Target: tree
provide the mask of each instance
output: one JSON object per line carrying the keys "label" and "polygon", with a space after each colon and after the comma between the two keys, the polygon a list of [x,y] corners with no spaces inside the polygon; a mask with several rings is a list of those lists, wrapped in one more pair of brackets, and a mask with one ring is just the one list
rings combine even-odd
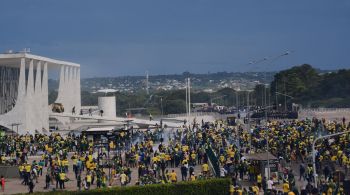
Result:
{"label": "tree", "polygon": [[[285,70],[278,73],[274,76],[274,79],[271,84],[271,90],[272,94],[281,93],[294,97],[295,97],[294,101],[302,101],[313,89],[313,88],[317,87],[321,78],[317,71],[312,66],[307,64],[302,64],[304,65],[292,67],[291,69]],[[278,102],[284,101],[284,96],[278,95]],[[291,98],[288,98],[289,103]]]}
{"label": "tree", "polygon": [[[271,84],[272,92],[274,95],[276,91],[277,92],[283,93],[294,97],[293,102],[298,103],[305,105],[322,106],[340,107],[348,105],[345,100],[350,96],[350,70],[341,70],[334,72],[323,74],[319,74],[316,69],[315,69],[309,65],[305,64],[304,65],[292,67],[291,69],[285,70],[280,72],[275,75],[274,79]],[[280,96],[278,99],[279,102],[283,101],[284,97]],[[288,98],[289,104],[292,101]]]}

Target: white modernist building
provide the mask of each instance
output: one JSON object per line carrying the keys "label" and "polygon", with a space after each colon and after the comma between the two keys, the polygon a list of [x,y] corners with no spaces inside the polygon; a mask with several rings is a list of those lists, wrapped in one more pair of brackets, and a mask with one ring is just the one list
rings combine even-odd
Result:
{"label": "white modernist building", "polygon": [[9,128],[15,124],[19,124],[19,134],[23,134],[28,132],[32,134],[36,131],[40,132],[44,132],[49,129],[49,116],[51,109],[48,104],[48,71],[60,69],[58,96],[55,102],[63,104],[66,112],[70,112],[74,106],[76,111],[79,111],[81,106],[80,83],[80,64],[52,59],[27,53],[11,53],[9,54],[0,54],[0,125]]}

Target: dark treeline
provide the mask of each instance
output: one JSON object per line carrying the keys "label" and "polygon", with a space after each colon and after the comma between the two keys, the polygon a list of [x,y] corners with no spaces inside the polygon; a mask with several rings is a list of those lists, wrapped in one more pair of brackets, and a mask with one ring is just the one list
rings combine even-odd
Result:
{"label": "dark treeline", "polygon": [[[337,72],[323,73],[318,73],[318,71],[308,64],[293,67],[287,70],[282,71],[276,74],[271,84],[271,94],[275,94],[276,91],[293,97],[293,99],[289,97],[286,98],[289,103],[291,102],[301,104],[305,107],[350,107],[350,70],[338,70]],[[279,102],[284,102],[284,95],[278,95]]]}

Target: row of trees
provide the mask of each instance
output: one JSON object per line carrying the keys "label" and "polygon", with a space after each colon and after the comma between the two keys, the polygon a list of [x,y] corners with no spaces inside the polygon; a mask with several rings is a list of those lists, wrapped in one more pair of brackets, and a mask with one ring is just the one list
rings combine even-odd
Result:
{"label": "row of trees", "polygon": [[[287,103],[292,103],[290,102],[301,104],[306,107],[350,107],[350,70],[339,70],[335,72],[323,73],[318,73],[318,71],[310,65],[306,64],[300,66],[296,66],[278,73],[274,77],[274,79],[271,84],[271,94],[281,93],[289,95],[294,98],[287,98]],[[280,103],[285,100],[279,95],[277,99]]]}

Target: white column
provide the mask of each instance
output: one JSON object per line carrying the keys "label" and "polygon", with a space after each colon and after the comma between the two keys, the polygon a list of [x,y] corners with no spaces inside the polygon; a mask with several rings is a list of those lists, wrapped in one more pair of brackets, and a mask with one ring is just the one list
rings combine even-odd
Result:
{"label": "white column", "polygon": [[19,74],[18,92],[15,106],[11,111],[6,113],[7,114],[0,115],[0,123],[1,125],[6,127],[11,128],[10,124],[15,123],[20,123],[19,129],[19,133],[22,134],[25,132],[21,130],[27,129],[26,128],[26,99],[26,73],[26,69],[25,58],[21,58],[19,69],[20,69]]}
{"label": "white column", "polygon": [[43,117],[42,108],[42,94],[41,83],[42,78],[41,73],[42,73],[41,68],[41,61],[38,61],[37,64],[35,80],[34,99],[34,103],[33,108],[34,114],[37,118],[35,121],[35,129],[36,129],[40,132],[42,132],[42,115]]}
{"label": "white column", "polygon": [[77,96],[76,98],[77,88],[77,68],[75,67],[73,67],[72,78],[73,92],[74,96],[72,96],[73,106],[77,107],[76,108],[76,112],[79,113],[80,111],[79,109],[78,111]]}
{"label": "white column", "polygon": [[35,133],[34,128],[35,128],[33,122],[35,120],[37,120],[34,111],[33,113],[34,107],[34,97],[33,99],[34,93],[34,76],[33,63],[33,59],[30,60],[28,75],[27,89],[25,90],[27,91],[26,98],[26,130],[33,134]]}
{"label": "white column", "polygon": [[81,92],[80,77],[80,67],[77,67],[76,70],[76,82],[77,84],[76,91],[77,104],[76,111],[77,109],[79,113],[80,112],[81,106]]}
{"label": "white column", "polygon": [[68,102],[69,102],[68,104],[69,106],[67,111],[71,112],[73,107],[75,106],[74,96],[75,94],[75,87],[73,77],[73,67],[70,66],[68,71],[69,77],[69,81],[68,79],[69,84],[68,85],[68,89],[67,96],[65,97]]}
{"label": "white column", "polygon": [[11,117],[7,120],[15,123],[21,123],[21,125],[19,127],[19,132],[17,133],[23,134],[25,130],[26,126],[26,113],[22,110],[25,109],[26,109],[26,97],[25,99],[26,93],[26,67],[25,58],[21,58],[20,71],[19,75],[18,92],[16,103],[16,104],[13,110],[12,111],[14,114],[14,116],[8,116]]}
{"label": "white column", "polygon": [[27,91],[26,89],[27,93],[27,97],[30,96],[32,96],[34,92],[34,75],[33,64],[33,60],[30,60],[28,75]]}
{"label": "white column", "polygon": [[60,74],[59,85],[58,94],[57,98],[55,102],[58,103],[63,103],[61,102],[62,100],[62,96],[64,93],[65,77],[65,69],[64,65],[61,65],[60,70]]}
{"label": "white column", "polygon": [[18,89],[18,93],[16,102],[18,102],[23,101],[26,94],[26,89],[25,72],[25,58],[22,58],[21,61],[19,77]]}
{"label": "white column", "polygon": [[42,80],[41,75],[41,61],[38,61],[37,64],[36,74],[35,81],[35,95],[40,94],[41,92],[41,78]]}
{"label": "white column", "polygon": [[41,92],[42,98],[42,106],[41,104],[42,110],[42,124],[43,128],[49,131],[49,119],[48,114],[49,116],[48,96],[48,71],[47,62],[45,62],[43,68],[43,74],[41,88],[42,94]]}
{"label": "white column", "polygon": [[64,93],[62,95],[62,103],[65,109],[65,112],[70,112],[71,110],[71,106],[69,101],[67,101],[67,96],[69,96],[69,86],[70,88],[69,79],[69,66],[65,66],[65,70],[64,87]]}

